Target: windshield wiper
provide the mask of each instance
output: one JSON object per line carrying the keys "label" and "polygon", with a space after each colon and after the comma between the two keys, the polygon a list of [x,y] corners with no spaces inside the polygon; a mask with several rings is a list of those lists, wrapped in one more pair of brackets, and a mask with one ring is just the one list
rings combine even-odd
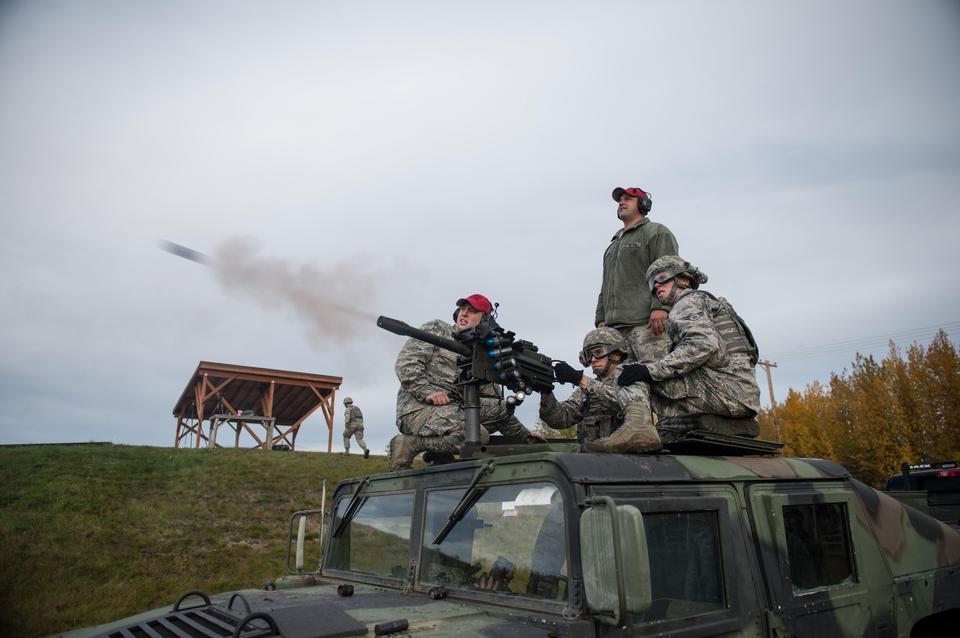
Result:
{"label": "windshield wiper", "polygon": [[478,469],[470,484],[444,525],[433,540],[432,544],[437,545],[441,544],[455,526],[466,514],[487,490],[487,487],[477,487],[476,485],[482,476],[492,471],[494,467],[494,460],[490,459],[484,466]]}
{"label": "windshield wiper", "polygon": [[366,497],[359,499],[359,495],[371,478],[365,475],[353,495],[338,525],[332,535],[335,538],[340,536],[346,527],[352,520],[366,500]]}

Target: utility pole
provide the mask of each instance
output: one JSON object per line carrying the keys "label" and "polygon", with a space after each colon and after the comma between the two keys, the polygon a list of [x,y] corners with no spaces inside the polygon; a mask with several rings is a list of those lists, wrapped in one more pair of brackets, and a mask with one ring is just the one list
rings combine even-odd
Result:
{"label": "utility pole", "polygon": [[777,436],[777,442],[782,442],[779,421],[776,411],[776,404],[773,390],[772,379],[770,368],[774,368],[778,366],[775,362],[771,362],[767,360],[761,360],[757,363],[765,368],[771,405],[771,413],[776,430]]}

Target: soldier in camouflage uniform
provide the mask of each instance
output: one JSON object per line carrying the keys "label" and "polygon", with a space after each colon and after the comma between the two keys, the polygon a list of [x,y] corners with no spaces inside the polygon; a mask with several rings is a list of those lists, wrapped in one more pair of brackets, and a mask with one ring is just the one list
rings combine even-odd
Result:
{"label": "soldier in camouflage uniform", "polygon": [[676,255],[678,251],[677,240],[666,226],[649,220],[647,216],[652,208],[652,200],[649,193],[634,187],[626,188],[618,187],[611,193],[618,206],[617,214],[624,226],[613,237],[603,256],[603,277],[595,314],[595,326],[609,326],[615,328],[625,337],[636,361],[647,362],[660,358],[668,352],[670,343],[666,333],[667,308],[647,292],[643,275],[652,262],[665,255]]}
{"label": "soldier in camouflage uniform", "polygon": [[346,397],[343,401],[345,407],[344,418],[345,425],[343,433],[344,449],[345,453],[349,454],[351,436],[355,436],[357,443],[363,451],[364,458],[369,458],[369,450],[364,441],[363,436],[364,426],[362,412],[359,407],[354,405],[352,398]]}
{"label": "soldier in camouflage uniform", "polygon": [[[459,370],[455,353],[411,337],[404,345],[397,358],[395,370],[401,385],[397,398],[397,425],[401,433],[390,441],[390,470],[407,469],[419,452],[429,452],[436,458],[451,458],[463,444],[465,437],[465,417],[461,406],[462,396],[458,386]],[[487,384],[480,387],[481,441],[486,442],[489,438],[489,433],[498,431],[505,436],[524,437],[531,434],[508,410],[496,385]],[[492,313],[493,306],[485,296],[476,294],[458,300],[454,326],[438,319],[420,326],[421,330],[452,339],[455,333],[474,328],[486,314]]]}
{"label": "soldier in camouflage uniform", "polygon": [[621,373],[621,364],[630,349],[620,332],[608,327],[602,327],[591,331],[585,336],[580,357],[581,364],[590,366],[597,379],[591,380],[580,370],[575,369],[564,361],[554,365],[556,379],[562,383],[571,383],[577,386],[568,400],[559,403],[552,392],[541,393],[540,417],[550,428],[561,429],[576,426],[578,439],[586,450],[596,452],[633,453],[654,451],[661,448],[660,440],[652,421],[648,385],[642,382],[623,388],[615,382]]}
{"label": "soldier in camouflage uniform", "polygon": [[[680,257],[668,256],[656,260],[647,271],[648,287],[661,303],[671,308],[667,328],[671,343],[670,353],[654,362],[625,366],[617,382],[624,386],[639,381],[650,384],[654,409],[662,419],[692,415],[715,415],[732,419],[751,419],[747,424],[726,420],[704,419],[704,427],[732,434],[756,436],[758,431],[753,420],[759,410],[759,389],[756,382],[757,349],[749,330],[727,301],[697,288],[708,280],[706,275]],[[720,424],[711,428],[710,423]]]}

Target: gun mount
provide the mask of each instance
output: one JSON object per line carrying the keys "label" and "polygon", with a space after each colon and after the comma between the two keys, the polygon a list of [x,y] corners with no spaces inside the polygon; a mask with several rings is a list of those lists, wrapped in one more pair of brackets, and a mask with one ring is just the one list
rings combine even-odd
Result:
{"label": "gun mount", "polygon": [[480,437],[479,396],[479,385],[485,383],[501,384],[516,394],[509,403],[514,406],[531,393],[552,390],[555,379],[551,358],[539,353],[537,346],[528,341],[515,339],[515,332],[505,330],[490,316],[484,317],[477,326],[456,334],[454,339],[445,338],[413,327],[401,321],[380,315],[377,321],[379,327],[395,334],[420,340],[458,354],[458,364],[461,370],[460,385],[464,388],[465,442],[467,446],[479,444]]}

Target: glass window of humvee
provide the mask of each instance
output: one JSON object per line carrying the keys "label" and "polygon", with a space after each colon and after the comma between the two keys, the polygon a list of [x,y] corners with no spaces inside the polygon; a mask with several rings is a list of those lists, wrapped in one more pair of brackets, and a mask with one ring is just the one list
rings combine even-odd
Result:
{"label": "glass window of humvee", "polygon": [[854,578],[853,560],[847,522],[846,506],[842,503],[815,503],[783,506],[783,518],[791,579],[794,591],[805,590],[851,582]]}
{"label": "glass window of humvee", "polygon": [[[362,496],[359,509],[340,534],[330,537],[329,558],[325,568],[384,577],[401,579],[406,577],[412,514],[414,505],[414,495],[410,493],[384,495]],[[337,502],[333,529],[338,529],[351,498],[342,498]]]}
{"label": "glass window of humvee", "polygon": [[722,565],[716,511],[674,511],[670,512],[647,512],[643,515],[650,569],[652,606],[643,616],[644,621],[662,620],[687,616],[724,609],[726,604],[722,575]]}
{"label": "glass window of humvee", "polygon": [[556,486],[549,482],[488,487],[439,545],[433,542],[464,494],[464,489],[430,491],[427,497],[426,517],[419,580],[425,585],[441,585],[451,589],[486,590],[543,599],[566,599],[566,536],[562,498]]}

